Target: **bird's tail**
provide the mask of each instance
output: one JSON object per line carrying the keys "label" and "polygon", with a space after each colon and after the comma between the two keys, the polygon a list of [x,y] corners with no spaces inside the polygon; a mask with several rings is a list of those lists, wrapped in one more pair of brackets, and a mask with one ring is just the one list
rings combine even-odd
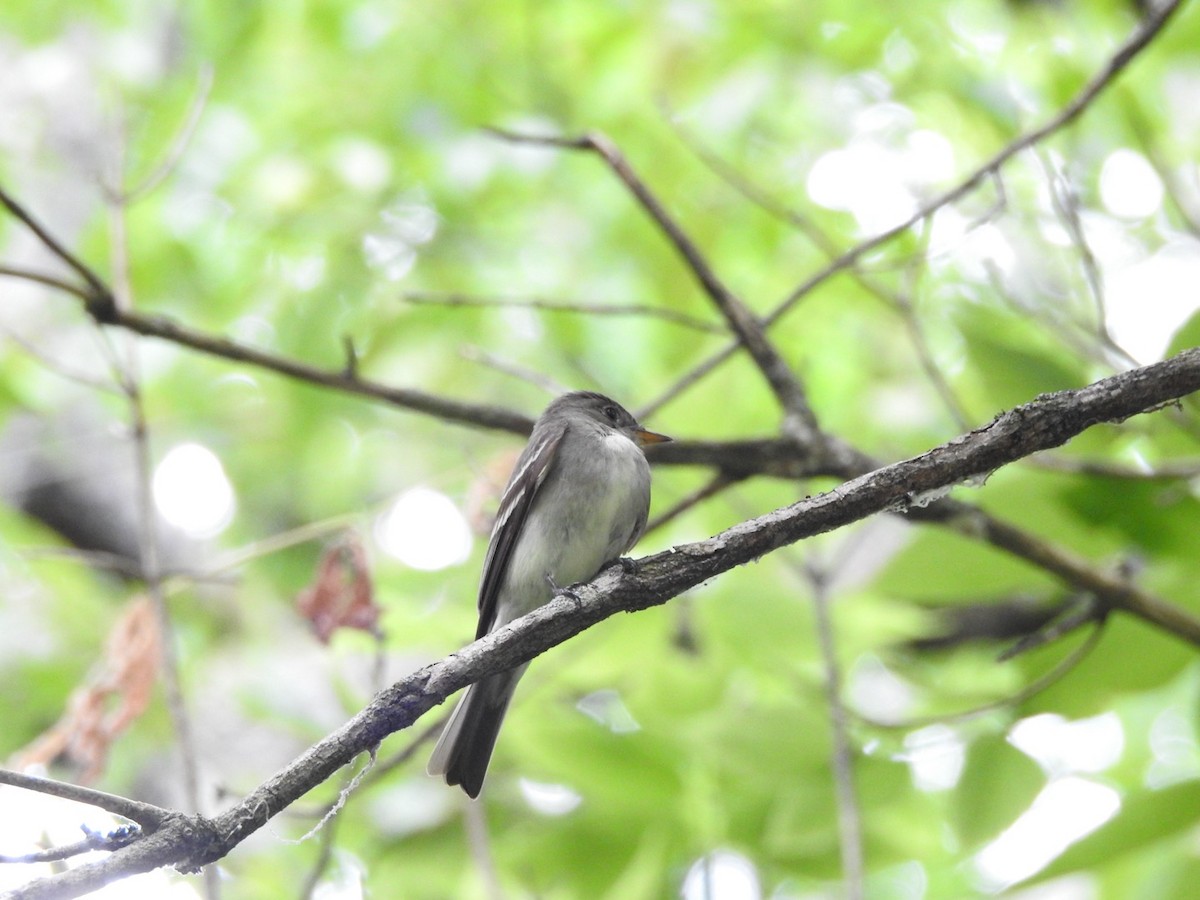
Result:
{"label": "bird's tail", "polygon": [[448,785],[460,785],[470,798],[476,798],[482,787],[501,724],[517,683],[526,668],[522,666],[514,670],[487,677],[466,690],[451,716],[431,756],[427,771],[431,775],[443,775]]}

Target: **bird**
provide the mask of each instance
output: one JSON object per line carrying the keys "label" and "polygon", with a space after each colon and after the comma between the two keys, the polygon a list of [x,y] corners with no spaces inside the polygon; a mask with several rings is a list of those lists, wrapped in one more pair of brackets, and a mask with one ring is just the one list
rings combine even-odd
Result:
{"label": "bird", "polygon": [[[601,393],[575,390],[555,398],[538,419],[503,492],[484,561],[478,596],[477,640],[550,601],[559,589],[590,580],[605,566],[621,558],[645,532],[650,500],[650,471],[643,447],[672,440],[668,436],[647,430],[621,405]],[[426,771],[458,786],[473,800],[480,795],[502,721],[526,664],[486,677],[467,688],[451,715],[432,754]]]}

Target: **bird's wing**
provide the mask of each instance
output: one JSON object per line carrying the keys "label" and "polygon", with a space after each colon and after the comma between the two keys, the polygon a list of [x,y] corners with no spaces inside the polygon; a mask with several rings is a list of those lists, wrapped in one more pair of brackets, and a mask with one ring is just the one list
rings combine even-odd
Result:
{"label": "bird's wing", "polygon": [[567,431],[564,427],[535,436],[520,456],[501,500],[484,563],[478,602],[479,618],[476,640],[490,631],[495,620],[499,593],[509,562],[537,493],[552,468],[560,444]]}

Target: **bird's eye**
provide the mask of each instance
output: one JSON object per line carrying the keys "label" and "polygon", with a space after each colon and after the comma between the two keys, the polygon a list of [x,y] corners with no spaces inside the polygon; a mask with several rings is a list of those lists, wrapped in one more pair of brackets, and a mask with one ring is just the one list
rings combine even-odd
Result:
{"label": "bird's eye", "polygon": [[615,406],[610,405],[603,408],[603,413],[610,421],[615,423],[618,419],[618,412]]}

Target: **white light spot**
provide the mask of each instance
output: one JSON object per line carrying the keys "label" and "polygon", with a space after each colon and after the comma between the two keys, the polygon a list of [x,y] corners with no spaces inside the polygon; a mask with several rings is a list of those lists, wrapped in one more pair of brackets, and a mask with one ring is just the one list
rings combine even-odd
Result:
{"label": "white light spot", "polygon": [[452,801],[453,795],[436,782],[422,778],[405,780],[380,792],[374,792],[368,808],[371,823],[378,833],[391,838],[408,836],[439,827],[455,814],[456,804]]}
{"label": "white light spot", "polygon": [[[6,813],[0,822],[0,844],[6,852],[23,853],[54,846],[68,845],[79,840],[81,826],[100,833],[111,832],[122,824],[115,817],[96,808],[30,791],[5,786],[0,788],[0,801]],[[102,900],[198,900],[196,889],[185,877],[161,870],[137,875],[96,890],[87,896]],[[6,892],[20,887],[35,879],[52,876],[59,867],[73,868],[105,859],[109,855],[99,850],[78,855],[61,862],[0,866],[0,892]],[[29,771],[44,777],[45,771]]]}
{"label": "white light spot", "polygon": [[386,2],[368,2],[356,4],[346,17],[343,28],[346,43],[353,49],[365,50],[376,46],[395,30],[398,17],[395,6]]}
{"label": "white light spot", "polygon": [[1018,749],[1038,762],[1049,776],[1073,773],[1097,773],[1105,771],[1119,761],[1124,747],[1124,733],[1120,720],[1115,713],[1108,712],[1088,719],[1070,721],[1056,714],[1040,714],[1019,721],[1010,730],[1009,741]]}
{"label": "white light spot", "polygon": [[668,27],[679,32],[695,35],[705,35],[711,33],[714,23],[714,11],[710,3],[693,0],[670,0],[666,7],[665,16]]}
{"label": "white light spot", "polygon": [[756,869],[752,862],[743,855],[727,850],[718,850],[695,861],[690,867],[684,879],[681,894],[683,900],[706,900],[711,897],[723,900],[758,900],[763,896]]}
{"label": "white light spot", "polygon": [[334,152],[332,163],[335,170],[342,181],[349,186],[360,191],[367,192],[378,190],[386,185],[391,177],[392,171],[391,161],[384,149],[374,142],[361,138],[348,138],[338,144]]}
{"label": "white light spot", "polygon": [[424,571],[435,571],[464,562],[470,555],[472,540],[470,528],[463,514],[445,494],[426,487],[416,487],[401,494],[376,521],[375,538],[384,552],[412,568]]}
{"label": "white light spot", "polygon": [[1174,333],[1200,306],[1194,285],[1200,284],[1200,243],[1188,238],[1166,246],[1149,258],[1106,277],[1106,317],[1109,330],[1117,343],[1139,361],[1146,363],[1161,359]]}
{"label": "white light spot", "polygon": [[369,265],[382,272],[385,278],[392,281],[400,280],[411,270],[417,259],[418,248],[432,240],[438,229],[438,216],[434,209],[420,202],[400,201],[382,212],[382,227],[378,230],[365,235],[362,242],[363,251]]}
{"label": "white light spot", "polygon": [[171,449],[155,469],[152,480],[152,492],[156,507],[166,521],[194,538],[208,538],[219,534],[232,520],[236,506],[235,494],[218,457],[206,447],[197,443],[185,443]]}
{"label": "white light spot", "polygon": [[364,885],[365,865],[359,858],[344,850],[334,849],[331,859],[333,865],[327,867],[321,879],[315,886],[310,895],[313,900],[363,900],[366,894]]}
{"label": "white light spot", "polygon": [[1038,872],[1070,846],[1112,818],[1120,808],[1119,796],[1114,789],[1076,776],[1071,776],[1053,781],[1042,790],[1029,808],[1006,830],[975,857],[975,867],[985,889],[990,893],[999,891]]}
{"label": "white light spot", "polygon": [[1016,252],[1004,232],[994,224],[986,223],[969,231],[955,254],[956,261],[962,266],[965,273],[974,280],[985,281],[989,278],[989,271],[994,269],[1007,276],[1013,274],[1017,269],[1017,257]]}
{"label": "white light spot", "polygon": [[828,21],[822,23],[820,27],[820,34],[823,40],[828,41],[832,41],[847,31],[849,26],[845,23]]}
{"label": "white light spot", "polygon": [[922,128],[909,134],[906,140],[905,166],[908,178],[913,184],[921,186],[933,186],[945,183],[954,175],[955,163],[953,146],[947,138],[938,132]]}
{"label": "white light spot", "polygon": [[533,810],[548,816],[562,816],[576,809],[582,803],[582,797],[564,785],[541,783],[522,778],[518,782],[523,798]]}
{"label": "white light spot", "polygon": [[277,262],[281,277],[298,290],[305,292],[310,291],[320,285],[324,278],[326,267],[326,262],[323,256],[315,254],[293,258],[285,257],[280,257]]}
{"label": "white light spot", "polygon": [[847,696],[851,705],[867,717],[881,721],[897,721],[909,714],[915,701],[915,693],[911,685],[892,672],[877,657],[865,656],[854,667],[849,678]]}
{"label": "white light spot", "polygon": [[947,790],[955,786],[961,776],[965,762],[965,745],[955,730],[945,725],[937,724],[920,729],[906,736],[904,743],[905,751],[902,757],[909,765],[914,785],[920,790],[928,792]]}
{"label": "white light spot", "polygon": [[1200,777],[1200,746],[1197,742],[1190,711],[1174,705],[1158,714],[1151,725],[1148,742],[1153,758],[1146,774],[1146,785],[1157,788]]}
{"label": "white light spot", "polygon": [[616,690],[606,689],[587,694],[577,702],[576,708],[614,733],[621,734],[639,731],[641,727]]}
{"label": "white light spot", "polygon": [[313,185],[314,177],[311,169],[307,163],[296,157],[277,155],[266,160],[255,170],[253,185],[259,197],[265,202],[277,207],[290,207],[302,202]]}
{"label": "white light spot", "polygon": [[1141,153],[1122,147],[1110,154],[1102,165],[1099,180],[1100,198],[1105,207],[1113,214],[1125,218],[1145,218],[1158,211],[1163,201],[1164,187],[1155,169]]}
{"label": "white light spot", "polygon": [[148,35],[130,30],[117,33],[111,37],[109,44],[105,49],[105,62],[112,72],[130,85],[148,85],[157,79],[160,71],[159,58],[154,40]]}
{"label": "white light spot", "polygon": [[891,33],[884,44],[883,58],[889,74],[901,74],[910,70],[918,58],[917,51],[911,42],[906,39],[900,31],[896,30]]}
{"label": "white light spot", "polygon": [[806,181],[806,187],[813,201],[827,208],[849,212],[855,216],[861,230],[866,233],[876,233],[891,227],[908,218],[916,209],[915,199],[904,183],[904,176],[898,155],[874,143],[858,142],[844,148],[827,152],[816,160]]}
{"label": "white light spot", "polygon": [[448,180],[467,189],[476,189],[485,183],[492,174],[500,160],[497,141],[488,140],[477,134],[470,134],[448,144],[441,154],[441,163]]}

